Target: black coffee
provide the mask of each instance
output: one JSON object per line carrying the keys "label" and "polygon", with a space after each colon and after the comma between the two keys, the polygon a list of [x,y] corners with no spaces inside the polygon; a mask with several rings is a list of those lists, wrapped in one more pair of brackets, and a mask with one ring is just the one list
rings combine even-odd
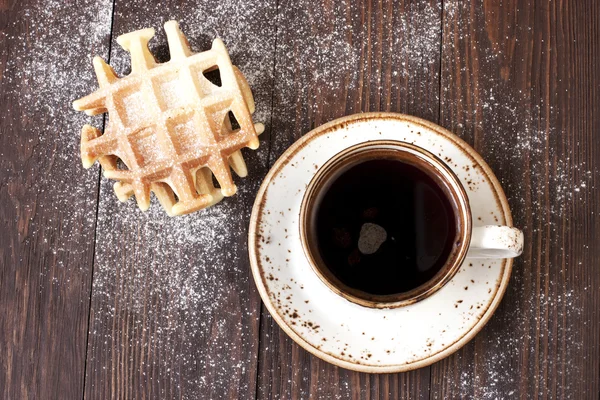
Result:
{"label": "black coffee", "polygon": [[449,199],[432,177],[415,166],[396,159],[370,159],[351,167],[342,173],[324,188],[324,196],[315,209],[315,227],[319,252],[328,269],[345,285],[373,295],[386,295],[406,292],[423,284],[432,278],[444,265],[453,248],[457,232],[455,216]]}

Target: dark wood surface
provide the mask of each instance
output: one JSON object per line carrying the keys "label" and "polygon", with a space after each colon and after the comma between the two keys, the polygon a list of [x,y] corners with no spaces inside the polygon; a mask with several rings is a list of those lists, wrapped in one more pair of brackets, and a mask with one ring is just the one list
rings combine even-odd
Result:
{"label": "dark wood surface", "polygon": [[[598,399],[600,395],[600,53],[600,4],[596,1],[442,0],[352,1],[123,1],[28,1],[0,0],[0,399],[109,399],[221,398],[300,399],[457,399]],[[262,304],[249,271],[246,236],[254,196],[269,167],[289,145],[315,126],[351,113],[378,110],[409,113],[439,123],[469,142],[488,161],[507,193],[516,225],[525,231],[525,253],[516,261],[508,291],[494,316],[474,340],[450,357],[426,368],[404,374],[370,375],[340,369],[311,356],[282,332]],[[207,49],[215,36],[223,36],[235,64],[249,77],[257,103],[256,120],[266,124],[259,151],[244,153],[251,172],[248,178],[237,180],[239,193],[211,209],[184,217],[168,219],[155,203],[148,213],[138,212],[133,201],[121,205],[97,166],[84,171],[79,160],[79,128],[86,122],[102,127],[102,118],[88,118],[71,110],[70,102],[96,88],[90,59],[101,54],[122,74],[128,72],[128,56],[116,43],[116,36],[145,26],[158,29],[151,46],[161,61],[169,59],[161,24],[177,18],[195,50]]]}

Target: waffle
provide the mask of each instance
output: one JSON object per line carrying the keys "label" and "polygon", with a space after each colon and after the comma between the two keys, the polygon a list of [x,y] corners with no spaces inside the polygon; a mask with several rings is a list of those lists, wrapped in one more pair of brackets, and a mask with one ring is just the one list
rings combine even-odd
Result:
{"label": "waffle", "polygon": [[[89,168],[98,160],[103,168],[105,177],[115,180],[114,190],[119,200],[124,201],[134,195],[140,210],[147,210],[150,205],[150,192],[154,193],[163,207],[169,215],[181,215],[205,208],[236,192],[230,168],[240,177],[247,176],[247,168],[240,150],[245,147],[256,149],[259,145],[258,135],[265,129],[261,123],[254,124],[250,115],[254,112],[254,101],[248,83],[238,68],[232,65],[227,51],[221,39],[215,39],[210,50],[193,55],[177,21],[169,21],[165,25],[171,60],[158,65],[147,47],[155,32],[152,28],[132,32],[118,37],[117,42],[131,54],[131,74],[120,79],[111,67],[99,57],[95,57],[93,63],[99,84],[97,91],[72,103],[75,109],[93,115],[109,112],[109,118],[104,133],[88,124],[83,127],[81,138],[81,155],[84,167]],[[220,76],[221,85],[213,83],[204,75],[212,71]],[[213,174],[219,186],[213,185]]]}

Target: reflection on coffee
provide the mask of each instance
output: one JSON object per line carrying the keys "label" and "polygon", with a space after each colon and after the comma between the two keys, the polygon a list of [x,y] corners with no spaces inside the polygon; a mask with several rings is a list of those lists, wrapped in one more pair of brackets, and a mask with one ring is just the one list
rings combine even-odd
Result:
{"label": "reflection on coffee", "polygon": [[364,160],[347,168],[327,183],[316,206],[313,220],[319,253],[326,267],[345,285],[372,295],[386,295],[404,293],[429,281],[443,267],[452,251],[458,234],[458,229],[452,205],[443,190],[431,176],[412,164],[393,158]]}

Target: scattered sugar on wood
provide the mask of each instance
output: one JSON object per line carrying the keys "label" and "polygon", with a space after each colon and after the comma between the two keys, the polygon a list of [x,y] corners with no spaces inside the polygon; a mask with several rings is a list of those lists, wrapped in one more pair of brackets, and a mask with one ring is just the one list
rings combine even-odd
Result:
{"label": "scattered sugar on wood", "polygon": [[[112,8],[110,1],[88,1],[74,14],[69,3],[53,0],[26,8],[14,24],[28,23],[29,35],[15,38],[0,32],[5,58],[0,84],[7,101],[13,101],[22,113],[25,128],[35,132],[38,139],[22,152],[48,152],[48,173],[26,187],[41,192],[50,187],[58,188],[55,201],[38,207],[60,210],[64,225],[58,228],[52,219],[31,225],[29,235],[42,235],[52,246],[54,256],[66,250],[65,243],[82,243],[70,248],[87,252],[85,244],[96,239],[93,297],[94,312],[90,327],[89,365],[93,368],[118,368],[118,364],[101,365],[107,358],[95,359],[109,352],[139,358],[135,370],[147,379],[167,380],[183,398],[192,398],[210,388],[247,383],[256,347],[255,330],[259,312],[257,295],[249,274],[245,240],[250,207],[260,179],[237,179],[239,194],[205,211],[170,220],[155,203],[147,213],[138,212],[133,201],[120,205],[112,194],[112,183],[102,177],[97,234],[95,238],[95,194],[99,168],[77,171],[84,176],[74,188],[73,177],[62,173],[68,165],[79,164],[79,131],[84,122],[101,126],[101,117],[90,118],[71,110],[70,102],[97,87],[90,60],[95,54],[105,57],[110,32]],[[116,7],[115,19],[128,25],[116,25],[110,62],[120,74],[128,73],[129,56],[114,43],[116,36],[136,28],[155,27],[158,35],[149,45],[161,62],[168,59],[162,23],[178,18],[195,52],[207,49],[214,37],[222,37],[234,61],[247,77],[257,100],[257,121],[267,121],[267,134],[276,139],[278,132],[269,133],[272,103],[279,112],[275,122],[301,127],[297,120],[314,116],[329,102],[345,101],[338,89],[359,90],[366,84],[374,94],[402,90],[399,82],[433,67],[440,43],[439,9],[433,6],[407,6],[406,10],[394,12],[394,32],[381,43],[368,40],[362,20],[369,17],[344,2],[336,2],[331,9],[321,9],[306,0],[293,3],[285,15],[272,4],[256,1],[241,3],[227,0],[214,5],[201,2],[195,7],[171,5],[167,11],[139,1]],[[552,146],[564,132],[552,123],[560,114],[548,104],[529,104],[530,93],[521,93],[495,80],[481,89],[483,101],[471,113],[458,116],[467,125],[453,124],[450,116],[441,115],[441,123],[469,141],[471,132],[481,135],[489,128],[481,151],[501,178],[517,220],[532,235],[554,232],[545,244],[559,247],[561,215],[569,215],[591,195],[597,170]],[[571,281],[543,276],[548,288],[537,287],[524,298],[529,259],[519,260],[505,301],[486,329],[478,337],[488,352],[475,355],[486,359],[485,375],[467,365],[457,368],[458,378],[447,381],[454,391],[468,395],[476,387],[481,399],[503,398],[512,394],[502,392],[506,381],[518,386],[511,363],[519,358],[525,345],[535,360],[529,360],[543,371],[556,369],[568,386],[560,389],[567,394],[571,385],[576,385],[579,372],[570,360],[586,356],[582,338],[569,328],[554,330],[546,327],[555,320],[578,321],[582,316],[583,293],[590,288],[574,289]],[[377,49],[392,59],[389,69],[381,69],[364,57]],[[444,18],[460,23],[460,1],[444,1]],[[263,143],[257,154],[249,157],[248,164],[267,166],[268,146]],[[554,347],[560,356],[556,361],[540,359],[540,341]],[[523,158],[530,160],[530,170],[501,170],[510,166],[497,161],[507,157],[521,167]],[[505,55],[499,50],[481,55],[480,63],[492,65]],[[288,42],[281,39],[284,23],[299,33]],[[542,211],[549,205],[549,216],[533,215],[535,225],[526,226],[528,213]],[[453,81],[442,81],[443,98],[451,98]],[[27,125],[27,117],[44,115],[45,125]],[[37,211],[32,205],[15,204],[32,218]],[[289,142],[272,148],[271,161],[288,146]],[[131,347],[159,353],[136,357]],[[457,39],[471,45],[469,31],[463,31]],[[510,121],[511,133],[492,131]],[[383,86],[382,76],[393,76],[391,89]],[[78,27],[77,37],[62,34],[69,27]],[[547,152],[557,175],[547,173]],[[67,280],[48,279],[51,285],[70,285]],[[62,265],[70,270],[87,269],[90,265]],[[549,126],[533,123],[549,117]],[[421,82],[424,90],[438,82]],[[550,266],[563,274],[567,266]],[[566,264],[581,263],[579,259],[567,258]],[[447,37],[445,46],[452,46],[454,38]],[[61,210],[66,201],[75,208]],[[14,123],[3,116],[6,128]],[[513,174],[524,174],[523,179],[515,179]],[[590,249],[581,249],[581,259]],[[266,342],[263,351],[273,351]],[[34,172],[22,170],[21,177]],[[536,193],[548,193],[546,199]],[[464,357],[460,351],[454,360]]]}

